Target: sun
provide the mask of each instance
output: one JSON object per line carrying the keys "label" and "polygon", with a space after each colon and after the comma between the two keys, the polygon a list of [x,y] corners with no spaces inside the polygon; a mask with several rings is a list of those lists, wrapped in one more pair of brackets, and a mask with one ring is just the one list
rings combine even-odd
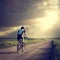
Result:
{"label": "sun", "polygon": [[47,16],[43,18],[42,19],[42,27],[44,27],[44,29],[48,29],[52,27],[53,27],[56,22],[58,18],[58,12],[56,11],[46,11]]}
{"label": "sun", "polygon": [[[32,35],[31,36],[33,36],[33,37],[43,37],[46,38],[46,37],[52,37],[55,36],[52,33],[53,30],[52,30],[55,27],[58,20],[58,11],[57,10],[46,10],[45,12],[46,12],[46,16],[41,18],[35,18],[35,19],[32,19],[34,21],[34,24],[33,25],[35,26],[28,31],[31,32]],[[31,30],[31,31],[30,30]],[[33,32],[33,33],[32,32]],[[34,32],[35,32],[35,33]],[[34,34],[33,34],[34,33]]]}
{"label": "sun", "polygon": [[36,26],[40,26],[40,30],[45,31],[51,29],[53,26],[54,28],[54,26],[56,23],[58,19],[58,11],[56,10],[50,10],[52,11],[48,10],[50,11],[44,11],[46,12],[46,16],[42,18],[36,18],[35,21],[36,25],[35,23]]}

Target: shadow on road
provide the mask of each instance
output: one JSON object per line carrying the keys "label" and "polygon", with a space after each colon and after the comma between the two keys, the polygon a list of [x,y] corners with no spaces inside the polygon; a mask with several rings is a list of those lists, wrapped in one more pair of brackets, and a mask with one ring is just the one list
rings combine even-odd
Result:
{"label": "shadow on road", "polygon": [[54,60],[54,50],[56,46],[54,45],[54,41],[51,41],[49,46],[48,47],[40,48],[39,47],[39,51],[43,51],[42,53],[38,53],[35,55],[31,57],[33,58],[29,58],[26,60]]}
{"label": "shadow on road", "polygon": [[40,50],[44,50],[44,52],[43,53],[39,53],[33,56],[33,58],[29,59],[26,60],[49,60],[50,54],[50,48],[40,48]]}
{"label": "shadow on road", "polygon": [[40,48],[41,51],[41,49],[45,51],[46,52],[39,55],[40,56],[42,56],[33,60],[55,60],[55,53],[54,55],[56,46],[54,43],[54,41],[51,41],[50,46],[52,47],[48,48]]}
{"label": "shadow on road", "polygon": [[0,54],[17,54],[17,52],[0,52]]}

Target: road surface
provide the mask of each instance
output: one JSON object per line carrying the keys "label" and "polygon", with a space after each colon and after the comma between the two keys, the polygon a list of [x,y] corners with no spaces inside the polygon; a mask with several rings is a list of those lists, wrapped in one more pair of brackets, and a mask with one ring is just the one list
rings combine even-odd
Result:
{"label": "road surface", "polygon": [[51,41],[47,41],[47,42],[40,43],[30,44],[25,46],[24,52],[20,51],[19,54],[16,52],[16,46],[11,47],[3,49],[0,49],[0,60],[49,60],[50,58],[50,53],[51,45]]}

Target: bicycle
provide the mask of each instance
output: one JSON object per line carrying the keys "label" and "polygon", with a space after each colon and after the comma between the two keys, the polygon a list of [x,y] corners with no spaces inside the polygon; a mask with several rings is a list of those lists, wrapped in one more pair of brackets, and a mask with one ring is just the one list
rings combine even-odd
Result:
{"label": "bicycle", "polygon": [[21,49],[23,53],[25,45],[25,44],[21,39],[19,42],[18,40],[17,48],[17,52],[18,54]]}

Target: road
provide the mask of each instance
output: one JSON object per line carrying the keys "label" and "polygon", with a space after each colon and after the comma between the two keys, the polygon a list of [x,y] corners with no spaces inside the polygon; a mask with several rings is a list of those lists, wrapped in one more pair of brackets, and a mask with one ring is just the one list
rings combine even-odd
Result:
{"label": "road", "polygon": [[50,54],[51,45],[51,41],[46,41],[48,42],[39,43],[29,44],[25,46],[24,52],[20,51],[19,54],[16,52],[16,46],[11,47],[3,49],[0,49],[0,60],[49,60]]}

